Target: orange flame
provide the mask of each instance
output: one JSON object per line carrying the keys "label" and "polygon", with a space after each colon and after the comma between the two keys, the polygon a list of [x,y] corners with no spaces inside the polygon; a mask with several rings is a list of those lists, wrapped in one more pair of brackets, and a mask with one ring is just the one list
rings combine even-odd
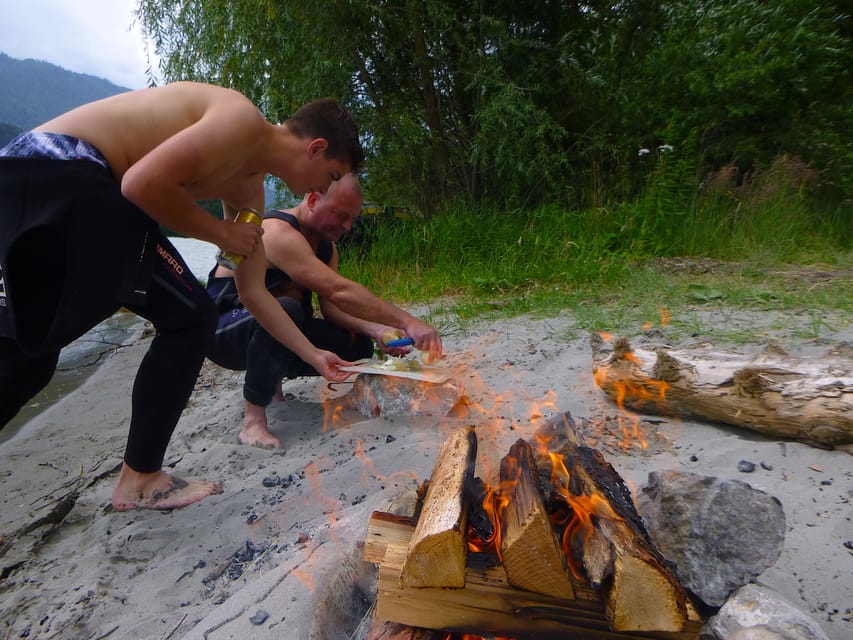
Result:
{"label": "orange flame", "polygon": [[548,452],[552,463],[552,474],[551,481],[557,495],[570,509],[570,513],[563,517],[558,514],[552,515],[552,520],[555,525],[564,526],[562,537],[562,546],[564,554],[575,577],[580,580],[585,580],[572,551],[572,543],[579,536],[583,536],[586,541],[593,533],[593,517],[602,518],[618,521],[623,520],[613,510],[606,498],[598,494],[588,495],[573,495],[569,489],[570,474],[565,466],[563,456],[553,452]]}
{"label": "orange flame", "polygon": [[469,550],[477,552],[484,552],[494,554],[500,559],[501,555],[502,528],[503,514],[510,501],[510,497],[521,473],[516,464],[516,472],[513,478],[501,481],[497,489],[486,484],[486,494],[483,500],[482,505],[492,527],[492,535],[486,540],[481,539],[477,534],[469,530]]}
{"label": "orange flame", "polygon": [[[629,362],[638,367],[642,365],[638,355],[630,350],[620,354],[619,359],[614,363],[596,368],[593,375],[595,385],[612,394],[621,413],[619,420],[623,439],[622,446],[626,449],[636,444],[643,449],[647,448],[648,444],[640,429],[638,416],[626,408],[626,403],[632,405],[664,403],[671,385],[666,381],[643,377],[637,380],[621,372],[618,361]],[[663,318],[668,318],[666,310],[661,310]]]}
{"label": "orange flame", "polygon": [[[458,634],[448,633],[443,640],[487,640],[481,636],[464,633]],[[506,637],[500,636],[489,636],[489,640],[516,640],[513,638]]]}

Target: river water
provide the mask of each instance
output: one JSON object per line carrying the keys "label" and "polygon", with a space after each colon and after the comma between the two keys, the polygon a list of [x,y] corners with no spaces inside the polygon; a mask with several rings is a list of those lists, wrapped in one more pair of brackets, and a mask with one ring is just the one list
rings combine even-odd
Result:
{"label": "river water", "polygon": [[[61,350],[56,372],[48,386],[33,398],[6,427],[0,429],[0,444],[26,430],[26,424],[34,417],[80,386],[110,354],[133,338],[142,327],[143,319],[126,311],[119,311]],[[214,262],[217,248],[211,244],[190,238],[170,238],[198,279],[205,281],[208,273]]]}

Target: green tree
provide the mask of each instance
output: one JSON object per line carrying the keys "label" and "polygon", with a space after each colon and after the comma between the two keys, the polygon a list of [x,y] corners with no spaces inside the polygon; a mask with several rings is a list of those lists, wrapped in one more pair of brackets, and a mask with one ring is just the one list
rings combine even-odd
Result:
{"label": "green tree", "polygon": [[139,0],[142,27],[163,61],[166,79],[197,79],[234,87],[252,98],[272,120],[283,120],[302,103],[321,96],[337,97],[355,112],[371,157],[366,171],[371,198],[431,211],[452,200],[514,207],[552,202],[568,205],[599,205],[633,195],[646,186],[649,166],[636,156],[638,148],[671,144],[700,171],[736,162],[745,170],[768,163],[779,153],[792,153],[815,165],[846,194],[851,194],[851,65],[850,23],[837,6],[794,0],[767,3],[739,0],[634,0],[630,2],[565,0],[530,2],[454,0]]}

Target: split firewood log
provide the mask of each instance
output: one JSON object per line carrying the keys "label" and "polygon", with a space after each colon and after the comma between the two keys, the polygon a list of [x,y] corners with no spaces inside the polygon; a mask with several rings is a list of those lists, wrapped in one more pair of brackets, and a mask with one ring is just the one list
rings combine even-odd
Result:
{"label": "split firewood log", "polygon": [[[618,474],[598,450],[585,446],[582,435],[575,430],[573,422],[567,414],[561,419],[568,436],[555,441],[559,447],[556,456],[541,456],[538,462],[540,476],[549,477],[557,459],[565,469],[557,474],[569,482],[564,491],[544,481],[544,490],[553,502],[567,495],[575,514],[576,519],[568,527],[576,526],[571,544],[575,557],[585,568],[593,585],[601,587],[607,617],[612,629],[619,631],[655,631],[674,632],[683,630],[690,614],[686,592],[674,572],[651,542],[642,520],[634,507],[631,493]],[[561,423],[559,418],[549,426]],[[559,508],[551,505],[551,512]]]}
{"label": "split firewood log", "polygon": [[477,441],[473,426],[454,430],[440,448],[415,531],[411,539],[400,576],[401,584],[410,587],[464,587],[467,550],[467,533],[468,511],[464,498],[464,487],[472,478],[476,459]]}
{"label": "split firewood log", "polygon": [[535,461],[530,445],[525,440],[519,440],[510,449],[509,453],[501,460],[500,471],[501,487],[509,487],[506,491],[507,505],[503,511],[500,553],[509,584],[531,591],[560,598],[575,599],[575,594],[569,575],[565,556],[538,489],[539,484]]}
{"label": "split firewood log", "polygon": [[843,448],[853,454],[853,359],[848,350],[837,349],[818,359],[792,358],[777,348],[752,356],[716,351],[711,348],[680,350],[658,347],[651,351],[633,348],[626,338],[618,338],[611,345],[597,333],[592,335],[593,370],[597,384],[605,393],[637,411],[668,416],[690,416],[750,429],[771,436],[794,440],[825,448]]}

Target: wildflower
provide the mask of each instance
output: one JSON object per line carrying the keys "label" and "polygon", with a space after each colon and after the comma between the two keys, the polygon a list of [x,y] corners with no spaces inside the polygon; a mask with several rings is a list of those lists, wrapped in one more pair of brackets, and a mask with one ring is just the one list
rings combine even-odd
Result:
{"label": "wildflower", "polygon": [[640,148],[637,155],[641,157],[647,155],[650,153],[650,150],[646,148]]}
{"label": "wildflower", "polygon": [[671,152],[674,150],[673,146],[666,144],[658,146],[658,151],[661,152]]}

